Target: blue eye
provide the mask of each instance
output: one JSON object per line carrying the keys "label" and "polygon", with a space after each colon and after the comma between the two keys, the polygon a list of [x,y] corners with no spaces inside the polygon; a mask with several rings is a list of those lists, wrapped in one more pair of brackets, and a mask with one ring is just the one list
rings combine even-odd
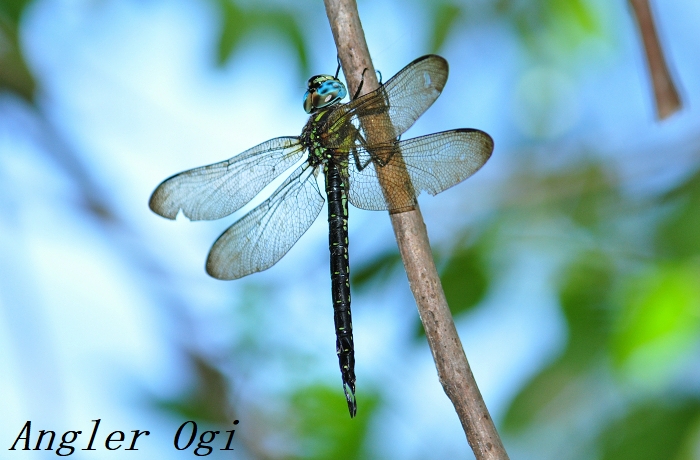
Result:
{"label": "blue eye", "polygon": [[323,84],[321,86],[318,91],[319,95],[324,95],[330,93],[337,92],[339,88],[338,82],[334,82],[330,81]]}
{"label": "blue eye", "polygon": [[342,100],[347,94],[345,86],[340,82],[330,77],[326,81],[320,80],[321,75],[313,78],[309,82],[309,90],[304,94],[303,105],[306,112],[310,113],[318,109],[330,106]]}

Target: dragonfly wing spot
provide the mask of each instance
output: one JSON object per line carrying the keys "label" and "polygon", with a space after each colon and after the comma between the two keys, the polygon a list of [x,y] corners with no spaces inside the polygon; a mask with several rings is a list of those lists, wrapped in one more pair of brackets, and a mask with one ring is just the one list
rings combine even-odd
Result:
{"label": "dragonfly wing spot", "polygon": [[426,87],[426,88],[431,86],[432,80],[429,73],[427,71],[423,73],[424,79],[424,87]]}

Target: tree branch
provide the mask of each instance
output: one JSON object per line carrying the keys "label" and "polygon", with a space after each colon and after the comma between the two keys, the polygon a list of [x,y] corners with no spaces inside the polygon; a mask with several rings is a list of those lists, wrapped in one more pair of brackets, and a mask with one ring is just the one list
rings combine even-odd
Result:
{"label": "tree branch", "polygon": [[[391,215],[392,224],[409,281],[435,362],[441,384],[454,406],[475,456],[479,460],[504,460],[508,457],[475,381],[454,324],[433,259],[426,228],[417,204],[414,210]],[[350,93],[355,94],[364,72],[363,94],[375,90],[378,85],[360,21],[355,0],[324,0],[327,14]]]}
{"label": "tree branch", "polygon": [[654,21],[648,0],[629,0],[635,15],[643,42],[654,91],[657,112],[657,116],[661,121],[679,110],[682,106],[678,93],[671,78],[655,28]]}

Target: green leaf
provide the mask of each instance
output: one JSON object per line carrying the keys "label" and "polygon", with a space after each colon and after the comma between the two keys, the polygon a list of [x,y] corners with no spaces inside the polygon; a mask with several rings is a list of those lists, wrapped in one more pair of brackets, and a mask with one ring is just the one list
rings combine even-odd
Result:
{"label": "green leaf", "polygon": [[509,2],[507,8],[512,10],[514,22],[525,43],[534,53],[558,57],[565,57],[569,56],[588,40],[604,38],[606,34],[603,28],[603,22],[600,17],[601,13],[597,10],[600,6],[588,0],[544,0],[545,1],[515,2]]}
{"label": "green leaf", "polygon": [[442,2],[435,6],[431,27],[432,30],[430,34],[431,40],[429,47],[430,53],[436,53],[440,51],[444,44],[448,36],[455,28],[463,12],[461,7],[455,4]]}
{"label": "green leaf", "polygon": [[684,454],[686,445],[695,441],[689,438],[694,432],[693,428],[697,423],[700,412],[700,407],[696,401],[678,402],[674,404],[665,404],[659,401],[653,401],[632,410],[623,418],[614,422],[604,429],[599,443],[602,448],[601,460],[680,460],[684,458],[691,459]]}
{"label": "green leaf", "polygon": [[383,284],[388,280],[401,265],[401,259],[400,254],[396,251],[390,251],[379,254],[369,262],[352,269],[351,275],[352,286],[357,289],[364,289],[374,284]]}
{"label": "green leaf", "polygon": [[345,398],[338,386],[333,388],[323,385],[312,385],[300,389],[291,396],[291,407],[289,413],[294,415],[290,422],[301,450],[291,458],[306,459],[359,459],[368,458],[364,448],[364,440],[367,435],[372,415],[379,401],[378,396],[364,391],[358,398],[358,415],[352,420],[349,416]]}
{"label": "green leaf", "polygon": [[[483,249],[480,245],[475,245],[465,248],[457,249],[456,253],[449,258],[445,266],[440,273],[440,279],[450,310],[454,316],[468,312],[476,306],[484,297],[489,288],[490,282],[489,276],[482,253]],[[418,318],[415,330],[414,338],[419,340],[426,336],[422,323]]]}
{"label": "green leaf", "polygon": [[629,279],[622,311],[616,324],[612,350],[613,361],[618,367],[623,368],[631,375],[649,381],[664,377],[670,366],[677,364],[678,358],[682,357],[696,341],[700,333],[700,269],[694,264],[685,264],[665,264],[653,267],[644,273]]}
{"label": "green leaf", "polygon": [[30,1],[2,1],[0,5],[0,90],[7,90],[18,95],[27,101],[33,104],[36,83],[24,57],[19,40],[19,23],[23,12],[28,5]]}
{"label": "green leaf", "polygon": [[700,169],[687,180],[662,197],[661,203],[674,206],[673,212],[660,223],[656,236],[656,246],[662,256],[670,258],[685,259],[697,256],[700,252],[700,211]]}
{"label": "green leaf", "polygon": [[309,73],[308,48],[303,30],[293,11],[289,11],[261,6],[255,6],[244,8],[240,6],[233,0],[213,0],[221,12],[222,20],[222,26],[217,48],[217,65],[222,66],[229,62],[236,50],[249,38],[254,34],[262,31],[268,33],[281,34],[281,41],[292,46],[298,61],[302,78],[306,78]]}
{"label": "green leaf", "polygon": [[609,341],[611,314],[613,308],[611,296],[616,273],[613,261],[603,253],[595,251],[583,254],[564,270],[559,282],[559,300],[566,319],[569,332],[569,337],[565,353],[581,368],[603,352]]}
{"label": "green leaf", "polygon": [[601,27],[594,6],[583,0],[548,0],[550,15],[551,27],[556,25],[560,36],[570,41],[569,45],[573,47],[577,46],[580,42],[591,36],[597,36],[601,31]]}
{"label": "green leaf", "polygon": [[0,4],[0,17],[12,24],[16,26],[19,24],[22,15],[27,7],[28,7],[32,0],[3,0]]}
{"label": "green leaf", "polygon": [[[611,391],[606,379],[606,373],[598,366],[589,366],[583,369],[572,355],[564,355],[547,367],[524,386],[512,402],[503,420],[503,430],[513,434],[528,431],[529,436],[534,434],[531,430],[537,431],[545,427],[559,435],[565,435],[568,427],[580,423],[581,419],[600,415]],[[577,443],[583,439],[577,436]]]}
{"label": "green leaf", "polygon": [[227,63],[230,58],[239,45],[243,37],[248,31],[249,24],[242,10],[238,8],[233,1],[225,0],[217,0],[217,3],[221,10],[221,14],[223,19],[223,24],[217,47],[217,65],[222,66]]}
{"label": "green leaf", "polygon": [[482,300],[488,289],[489,279],[482,255],[478,247],[471,247],[466,249],[459,250],[454,256],[450,258],[441,273],[440,277],[448,303],[453,314],[457,315],[469,311]]}
{"label": "green leaf", "polygon": [[269,16],[269,22],[268,27],[272,27],[276,31],[282,34],[284,42],[289,44],[293,47],[297,57],[300,68],[301,75],[303,79],[307,78],[310,72],[307,50],[307,44],[302,29],[299,25],[295,16],[290,13],[281,11]]}

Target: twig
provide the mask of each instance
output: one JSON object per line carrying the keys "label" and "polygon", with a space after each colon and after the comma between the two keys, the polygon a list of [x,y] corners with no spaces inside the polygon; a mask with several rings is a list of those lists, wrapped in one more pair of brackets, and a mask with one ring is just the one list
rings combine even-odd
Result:
{"label": "twig", "polygon": [[670,75],[656,31],[652,14],[648,0],[629,0],[635,15],[645,49],[648,66],[652,81],[656,103],[657,115],[658,119],[665,119],[680,109],[682,105],[677,91]]}
{"label": "twig", "polygon": [[[475,381],[454,324],[436,269],[429,244],[427,232],[418,206],[413,210],[391,215],[392,224],[410,284],[436,365],[440,381],[446,393],[452,402],[459,417],[471,448],[478,460],[504,460],[508,457]],[[363,93],[379,88],[360,21],[355,0],[324,0],[328,17],[350,94],[355,93],[364,72]]]}

